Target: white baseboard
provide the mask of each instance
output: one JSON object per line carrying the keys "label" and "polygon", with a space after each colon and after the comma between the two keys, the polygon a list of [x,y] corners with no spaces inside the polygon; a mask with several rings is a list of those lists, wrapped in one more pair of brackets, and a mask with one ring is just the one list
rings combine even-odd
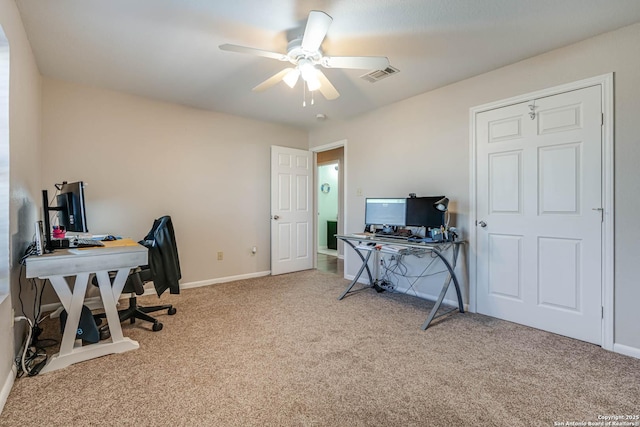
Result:
{"label": "white baseboard", "polygon": [[[365,279],[361,276],[357,282],[365,285],[369,285],[369,281]],[[351,281],[353,280],[355,276],[353,275],[344,274],[344,278]]]}
{"label": "white baseboard", "polygon": [[[206,280],[201,281],[184,283],[180,285],[180,290],[194,288],[216,284],[266,276],[270,275],[272,271],[264,271],[262,272],[251,273],[247,274]],[[52,312],[52,317],[58,317],[60,311],[62,311],[62,305],[59,301],[54,303],[44,304],[41,310],[43,313]],[[91,310],[102,308],[102,302],[100,296],[87,298],[84,304],[88,306]],[[156,295],[156,290],[150,287],[145,289],[143,296],[152,295]],[[129,293],[125,293],[120,296],[120,299],[129,298]]]}
{"label": "white baseboard", "polygon": [[[421,292],[414,292],[412,291],[407,293],[405,289],[400,288],[398,291],[399,293],[403,293],[423,299],[435,302],[439,296],[435,295],[428,294]],[[458,305],[457,299],[455,300],[444,298],[443,303],[450,306],[457,307]],[[360,276],[358,283],[365,285],[369,285],[369,281],[361,277]],[[344,278],[349,280],[353,280],[354,275],[345,275]],[[468,304],[463,303],[463,307],[466,313],[468,310]],[[453,292],[455,293],[455,289]]]}
{"label": "white baseboard", "polygon": [[3,383],[3,385],[0,391],[0,414],[1,414],[9,395],[15,380],[17,373],[17,368],[15,364],[13,364],[9,372],[7,377]]}
{"label": "white baseboard", "polygon": [[614,344],[613,349],[614,352],[621,354],[639,359],[640,359],[640,348],[632,347],[620,344]]}
{"label": "white baseboard", "polygon": [[271,275],[271,271],[264,271],[260,272],[250,273],[242,275],[230,276],[194,282],[184,283],[180,285],[180,289],[187,289],[194,288],[216,284],[236,281],[267,276]]}
{"label": "white baseboard", "polygon": [[317,253],[323,254],[331,256],[338,256],[338,251],[335,249],[328,249],[327,247],[317,248]]}
{"label": "white baseboard", "polygon": [[[51,303],[42,305],[41,312],[44,313],[53,312],[49,315],[53,318],[58,318],[63,309],[61,302]],[[94,310],[103,308],[101,297],[97,296],[93,296],[85,299],[84,303],[89,309]],[[127,293],[123,295],[128,295]]]}

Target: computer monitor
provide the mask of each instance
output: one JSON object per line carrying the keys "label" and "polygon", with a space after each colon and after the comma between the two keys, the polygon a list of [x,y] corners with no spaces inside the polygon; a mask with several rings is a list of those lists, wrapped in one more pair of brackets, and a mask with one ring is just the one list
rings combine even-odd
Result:
{"label": "computer monitor", "polygon": [[370,225],[397,226],[406,226],[406,198],[367,198],[365,205],[365,224]]}
{"label": "computer monitor", "polygon": [[407,204],[406,225],[411,226],[431,228],[439,228],[445,225],[445,213],[436,209],[434,206],[435,202],[440,200],[445,196],[430,196],[428,197],[423,197],[407,198]]}
{"label": "computer monitor", "polygon": [[88,232],[87,226],[85,206],[84,195],[84,183],[81,181],[70,183],[64,182],[60,187],[60,192],[57,196],[57,202],[59,210],[58,215],[60,225],[65,227],[66,231],[77,232]]}
{"label": "computer monitor", "polygon": [[58,212],[58,216],[60,225],[64,226],[67,231],[82,232],[87,232],[86,219],[86,214],[84,198],[84,182],[67,183],[66,181],[59,185],[56,183],[56,187],[60,192],[56,199],[57,206],[49,206],[48,191],[42,189],[43,204],[44,242],[47,253],[54,249],[51,234],[50,215],[52,211]]}

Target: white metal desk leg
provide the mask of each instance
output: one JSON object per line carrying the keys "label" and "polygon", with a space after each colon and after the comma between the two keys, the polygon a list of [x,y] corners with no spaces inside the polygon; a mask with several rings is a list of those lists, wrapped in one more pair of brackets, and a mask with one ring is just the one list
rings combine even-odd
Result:
{"label": "white metal desk leg", "polygon": [[[67,304],[62,301],[67,313],[67,317],[66,321],[59,353],[59,356],[69,356],[73,351],[83,304],[88,281],[89,273],[81,273],[76,276],[72,296]],[[63,293],[69,290],[69,285],[63,276],[55,276],[49,278],[56,291],[62,290]]]}
{"label": "white metal desk leg", "polygon": [[96,273],[100,292],[108,324],[112,342],[119,342],[123,340],[123,336],[119,316],[117,310],[117,302],[127,276],[129,269],[124,270],[120,269],[116,275],[112,284],[107,271],[100,271]]}

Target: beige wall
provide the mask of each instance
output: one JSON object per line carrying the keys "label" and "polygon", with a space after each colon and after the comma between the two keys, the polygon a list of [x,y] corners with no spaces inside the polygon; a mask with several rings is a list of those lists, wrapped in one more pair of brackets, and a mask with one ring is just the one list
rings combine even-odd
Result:
{"label": "beige wall", "polygon": [[[14,354],[14,331],[11,325],[11,315],[12,303],[16,310],[16,314],[20,314],[20,306],[17,298],[19,283],[18,279],[20,270],[18,261],[34,234],[34,223],[38,217],[40,174],[40,118],[41,114],[40,85],[40,76],[16,6],[13,0],[0,0],[0,23],[9,43],[10,52],[9,115],[10,174],[9,201],[9,244],[11,275],[11,298],[4,298],[0,304],[0,388],[11,375]],[[16,326],[15,340],[18,345],[23,339],[23,323]],[[28,288],[23,291],[23,298],[28,299],[31,295]]]}
{"label": "beige wall", "polygon": [[[348,219],[347,232],[362,228],[365,196],[396,196],[415,192],[419,195],[443,193],[452,198],[453,223],[468,231],[469,193],[469,109],[475,106],[594,76],[615,72],[615,289],[615,343],[640,349],[640,312],[637,308],[640,297],[637,269],[640,235],[640,199],[636,198],[640,157],[640,50],[640,23],[557,50],[403,101],[343,123],[326,123],[325,127],[310,133],[311,148],[341,139],[349,140],[347,204]],[[349,273],[354,274],[357,262],[349,262]],[[399,162],[400,167],[388,167],[389,161]],[[363,188],[363,197],[356,197],[357,188]]]}
{"label": "beige wall", "polygon": [[[167,214],[172,215],[178,243],[184,284],[247,274],[270,271],[270,145],[278,145],[299,148],[307,148],[307,133],[287,127],[150,100],[124,94],[45,78],[43,82],[43,151],[42,186],[52,191],[54,182],[84,180],[87,184],[86,195],[89,232],[118,234],[139,240],[148,232],[154,218]],[[217,251],[224,251],[224,261],[217,261]],[[251,246],[259,247],[256,256],[251,253]]]}

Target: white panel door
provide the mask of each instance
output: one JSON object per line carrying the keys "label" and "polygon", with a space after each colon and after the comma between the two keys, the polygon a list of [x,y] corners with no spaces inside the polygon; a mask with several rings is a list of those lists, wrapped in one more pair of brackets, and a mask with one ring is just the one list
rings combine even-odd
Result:
{"label": "white panel door", "polygon": [[309,269],[313,268],[312,235],[313,226],[312,199],[313,164],[311,152],[284,147],[272,146],[271,151],[271,273],[274,275]]}
{"label": "white panel door", "polygon": [[602,326],[601,229],[602,225],[601,152],[601,86],[586,88],[477,114],[476,127],[477,149],[478,280],[477,287],[477,310],[481,313],[597,344],[602,342]]}

